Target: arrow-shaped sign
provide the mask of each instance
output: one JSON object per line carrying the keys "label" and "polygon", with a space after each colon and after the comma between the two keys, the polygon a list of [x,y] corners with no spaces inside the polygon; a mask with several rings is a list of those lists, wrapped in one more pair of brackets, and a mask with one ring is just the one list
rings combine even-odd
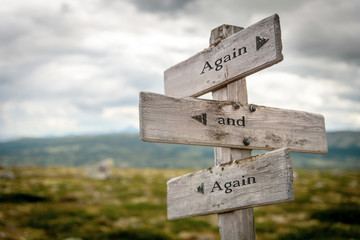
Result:
{"label": "arrow-shaped sign", "polygon": [[143,141],[168,143],[225,147],[251,149],[256,149],[271,150],[286,147],[295,152],[318,153],[327,153],[327,144],[324,120],[323,116],[306,112],[251,105],[246,105],[239,108],[232,102],[208,100],[204,100],[193,98],[180,99],[153,93],[146,93],[142,92],[140,95],[140,134]]}
{"label": "arrow-shaped sign", "polygon": [[216,45],[213,45],[190,58],[166,70],[164,74],[165,94],[176,97],[187,97],[191,96],[195,97],[220,88],[232,82],[280,62],[283,58],[282,53],[281,33],[279,20],[279,16],[275,14],[256,23],[245,29],[240,31],[225,39]]}
{"label": "arrow-shaped sign", "polygon": [[282,202],[290,201],[294,199],[293,184],[293,176],[291,160],[287,148],[278,150],[249,158],[235,161],[218,166],[179,177],[169,180],[167,184],[168,188],[167,203],[168,201],[168,219],[177,219],[189,217],[229,211],[245,208],[267,205]]}

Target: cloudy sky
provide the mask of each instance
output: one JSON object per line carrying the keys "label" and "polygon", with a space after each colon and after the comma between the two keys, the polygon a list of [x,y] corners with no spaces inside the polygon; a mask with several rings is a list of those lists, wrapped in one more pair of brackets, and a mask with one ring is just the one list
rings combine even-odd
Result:
{"label": "cloudy sky", "polygon": [[302,1],[262,0],[243,1],[237,0],[92,0],[83,1],[75,0],[2,0],[0,11],[0,139],[27,137],[56,136],[120,132],[125,130],[138,128],[138,98],[140,90],[163,93],[163,73],[166,69],[206,48],[211,30],[224,23],[246,27],[275,13],[279,13],[281,25],[284,61],[247,78],[249,102],[267,106],[300,110],[323,114],[326,120],[326,130],[360,130],[360,0],[306,0]]}

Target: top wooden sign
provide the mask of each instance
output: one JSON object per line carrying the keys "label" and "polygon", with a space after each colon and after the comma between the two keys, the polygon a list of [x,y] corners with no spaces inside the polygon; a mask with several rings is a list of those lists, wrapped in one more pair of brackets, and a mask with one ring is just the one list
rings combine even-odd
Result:
{"label": "top wooden sign", "polygon": [[282,53],[281,33],[279,20],[279,16],[275,14],[217,43],[188,59],[166,70],[164,74],[165,94],[174,97],[196,97],[220,88],[232,82],[280,62],[283,58]]}

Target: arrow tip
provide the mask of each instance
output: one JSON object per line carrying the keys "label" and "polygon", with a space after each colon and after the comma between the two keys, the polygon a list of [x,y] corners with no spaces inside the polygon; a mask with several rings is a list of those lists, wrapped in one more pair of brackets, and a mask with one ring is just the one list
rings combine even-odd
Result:
{"label": "arrow tip", "polygon": [[204,194],[204,183],[203,183],[197,187],[196,192],[198,192]]}
{"label": "arrow tip", "polygon": [[259,36],[256,36],[256,50],[258,50],[270,39],[268,38],[263,37],[263,38]]}
{"label": "arrow tip", "polygon": [[203,113],[199,115],[192,116],[193,119],[205,125],[207,125],[207,114],[205,113]]}

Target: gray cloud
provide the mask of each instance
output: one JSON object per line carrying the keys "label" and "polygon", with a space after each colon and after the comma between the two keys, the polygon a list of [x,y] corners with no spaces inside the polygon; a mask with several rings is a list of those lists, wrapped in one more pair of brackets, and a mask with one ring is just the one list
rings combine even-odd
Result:
{"label": "gray cloud", "polygon": [[360,37],[359,17],[360,1],[316,1],[308,3],[309,5],[300,9],[299,12],[288,18],[292,19],[294,28],[288,30],[289,32],[287,40],[294,51],[299,55],[310,57],[325,58],[331,61],[342,61],[359,66],[360,60],[359,35]]}
{"label": "gray cloud", "polygon": [[352,6],[341,6],[343,2],[342,1],[338,1],[332,10],[323,14],[319,11],[314,10],[303,22],[297,29],[291,32],[296,33],[290,37],[291,45],[299,55],[314,56],[328,59],[334,61],[342,61],[359,66],[360,64],[360,50],[359,45],[360,27],[358,23],[358,11],[360,8],[360,4],[357,0]]}
{"label": "gray cloud", "polygon": [[179,1],[169,0],[130,0],[129,3],[133,4],[141,11],[153,13],[161,13],[172,14],[177,13],[183,10],[190,3],[194,1],[195,0],[183,0]]}
{"label": "gray cloud", "polygon": [[[325,88],[318,92],[330,106],[324,103],[318,103],[317,109],[322,109],[334,117],[338,110],[342,114],[353,114],[348,119],[356,118],[351,108],[343,106],[359,104],[360,74],[359,69],[360,57],[360,31],[358,17],[360,6],[359,1],[318,1],[266,1],[256,0],[247,2],[232,0],[217,1],[213,0],[188,0],[184,1],[156,0],[117,1],[111,0],[96,0],[83,5],[71,1],[64,4],[61,0],[50,3],[40,0],[14,4],[13,9],[0,13],[0,111],[1,132],[8,135],[15,134],[12,129],[18,129],[16,134],[21,135],[34,134],[29,127],[38,121],[44,125],[36,130],[43,134],[54,131],[76,132],[81,128],[85,131],[92,128],[108,130],[109,121],[115,130],[118,122],[125,122],[133,127],[138,125],[136,117],[139,91],[163,92],[163,70],[193,55],[207,47],[207,41],[211,29],[225,23],[239,25],[246,27],[267,16],[278,13],[281,20],[285,60],[274,67],[263,71],[270,73],[280,72],[297,78],[292,82],[295,87],[274,81],[278,88],[285,87],[291,90],[313,84],[314,79],[319,79],[316,86]],[[350,129],[359,129],[359,121],[353,120],[351,124],[340,122],[336,119],[330,119],[332,126],[346,126]],[[294,105],[312,104],[308,101],[304,103],[301,96],[294,100]],[[256,95],[260,103],[266,93],[257,91]],[[279,97],[278,102],[285,101]],[[90,125],[96,122],[96,127]],[[87,124],[83,129],[81,124]]]}

